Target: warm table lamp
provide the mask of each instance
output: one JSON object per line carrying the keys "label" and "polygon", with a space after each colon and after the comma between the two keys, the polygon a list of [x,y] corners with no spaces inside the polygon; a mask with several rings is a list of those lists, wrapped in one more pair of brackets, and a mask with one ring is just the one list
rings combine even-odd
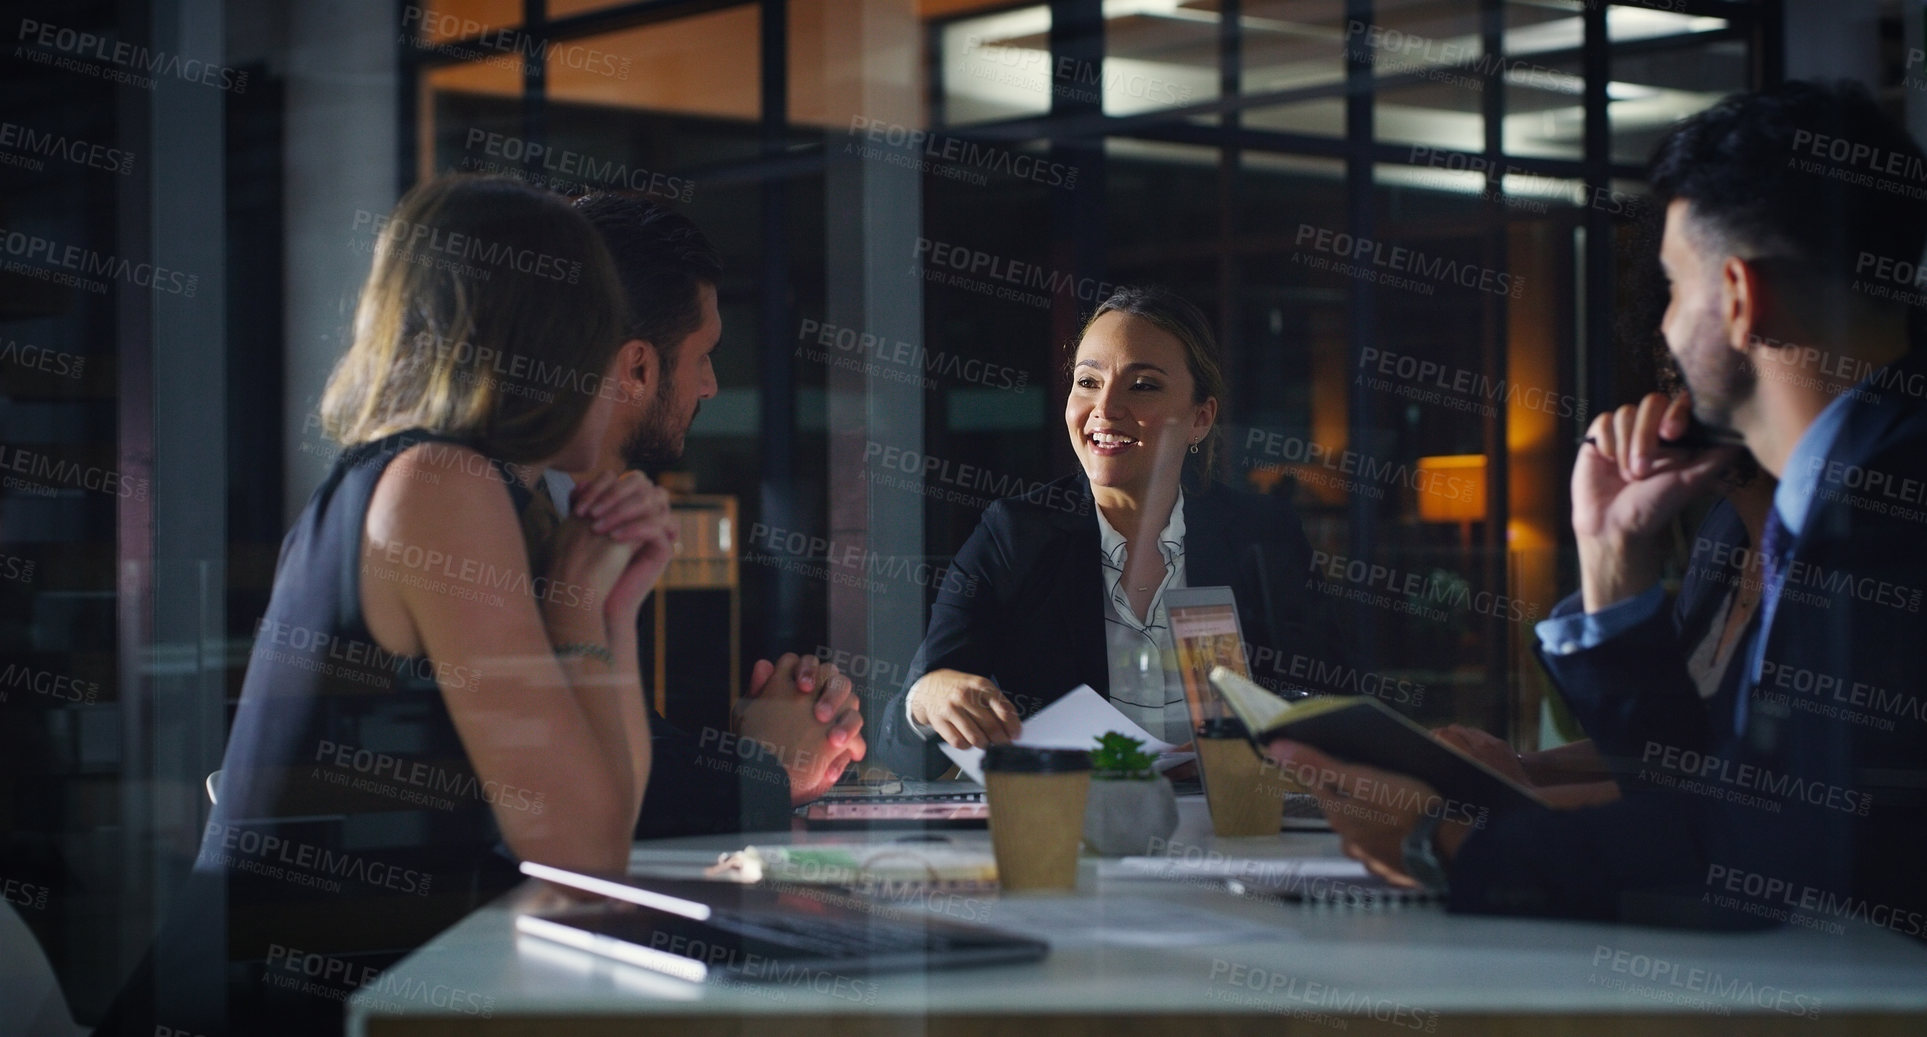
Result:
{"label": "warm table lamp", "polygon": [[1471,523],[1486,520],[1487,486],[1487,459],[1484,455],[1438,455],[1418,458],[1418,512],[1422,522],[1455,522],[1460,524],[1462,546],[1469,551],[1471,544]]}

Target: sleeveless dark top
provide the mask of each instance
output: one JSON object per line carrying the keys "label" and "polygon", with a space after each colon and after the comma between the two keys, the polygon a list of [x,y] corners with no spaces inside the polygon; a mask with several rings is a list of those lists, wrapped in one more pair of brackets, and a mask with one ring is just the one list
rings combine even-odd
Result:
{"label": "sleeveless dark top", "polygon": [[[270,1014],[332,1012],[336,1034],[344,997],[376,980],[377,971],[518,881],[514,862],[502,845],[490,804],[541,811],[539,795],[477,780],[443,700],[486,676],[383,650],[369,632],[360,607],[362,533],[373,489],[390,461],[414,444],[452,451],[455,441],[416,430],[344,450],[284,541],[268,608],[258,627],[218,786],[218,800],[202,841],[196,870],[226,879],[230,980],[259,984]],[[405,578],[431,581],[454,594],[504,594],[454,560],[442,562],[403,547],[396,557]],[[529,493],[497,464],[488,462],[521,514]]]}

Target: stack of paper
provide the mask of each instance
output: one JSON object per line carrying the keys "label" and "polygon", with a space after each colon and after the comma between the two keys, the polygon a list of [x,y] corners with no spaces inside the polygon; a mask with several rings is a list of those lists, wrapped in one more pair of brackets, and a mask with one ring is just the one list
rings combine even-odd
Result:
{"label": "stack of paper", "polygon": [[[1113,732],[1144,741],[1144,750],[1159,756],[1154,768],[1159,774],[1195,759],[1195,753],[1175,751],[1178,747],[1153,736],[1131,720],[1088,685],[1080,686],[1023,722],[1023,734],[1014,744],[1040,748],[1093,749],[1101,735]],[[984,781],[982,767],[983,749],[957,749],[945,743],[940,748],[968,778],[980,784]]]}

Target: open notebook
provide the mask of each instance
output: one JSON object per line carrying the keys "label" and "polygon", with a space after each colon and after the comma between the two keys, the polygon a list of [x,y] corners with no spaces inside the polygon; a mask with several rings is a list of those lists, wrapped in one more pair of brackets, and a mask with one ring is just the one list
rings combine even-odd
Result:
{"label": "open notebook", "polygon": [[1545,804],[1537,793],[1515,782],[1468,755],[1432,737],[1430,733],[1372,696],[1316,696],[1291,703],[1227,668],[1216,667],[1210,676],[1213,684],[1259,746],[1284,738],[1304,743],[1340,759],[1419,778],[1447,799],[1459,801],[1470,813],[1495,812]]}

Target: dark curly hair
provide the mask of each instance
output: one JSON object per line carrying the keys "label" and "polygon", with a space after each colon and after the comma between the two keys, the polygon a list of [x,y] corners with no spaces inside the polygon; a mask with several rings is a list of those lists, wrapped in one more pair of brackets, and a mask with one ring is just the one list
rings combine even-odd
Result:
{"label": "dark curly hair", "polygon": [[675,370],[678,345],[701,325],[700,287],[717,283],[723,270],[719,253],[693,220],[666,205],[631,192],[597,192],[576,199],[573,206],[592,223],[605,242],[629,305],[629,337],[649,341],[661,355],[665,378]]}
{"label": "dark curly hair", "polygon": [[[1863,86],[1844,80],[1831,84],[1797,81],[1729,97],[1681,122],[1662,137],[1651,160],[1650,181],[1660,208],[1679,198],[1691,204],[1701,245],[1741,259],[1791,261],[1813,286],[1843,287],[1852,280],[1856,266],[1867,254],[1915,264],[1927,242],[1927,205],[1884,188],[1882,181],[1917,181],[1927,174],[1927,157],[1904,129],[1886,116]],[[1907,171],[1894,177],[1881,174],[1894,168]]]}

